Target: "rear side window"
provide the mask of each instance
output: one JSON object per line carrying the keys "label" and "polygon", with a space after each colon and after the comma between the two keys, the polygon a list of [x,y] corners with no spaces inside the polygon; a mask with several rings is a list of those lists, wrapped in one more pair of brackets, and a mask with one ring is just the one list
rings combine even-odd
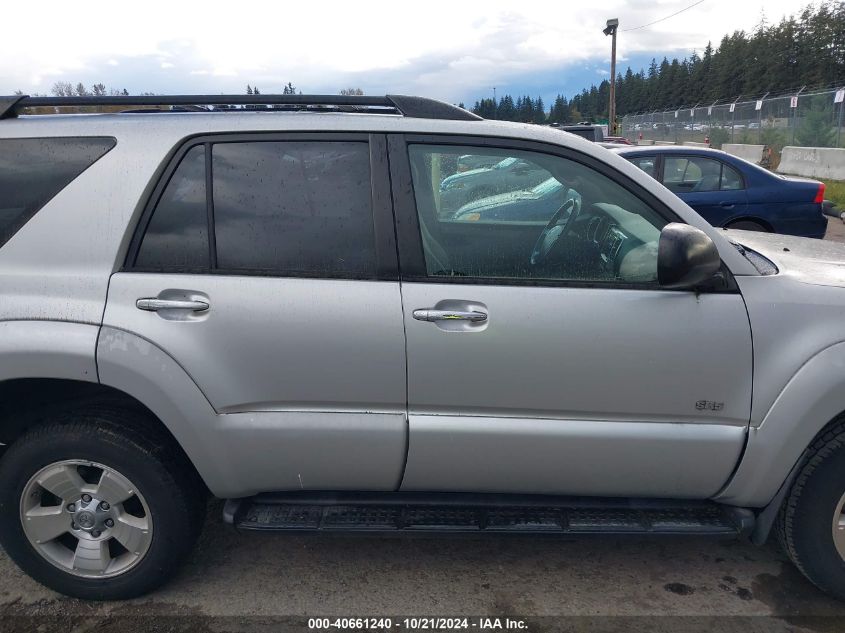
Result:
{"label": "rear side window", "polygon": [[666,156],[664,160],[664,171],[663,184],[674,193],[684,193],[707,192],[722,190],[735,190],[744,188],[741,175],[731,167],[715,159],[700,157]]}
{"label": "rear side window", "polygon": [[86,137],[68,137],[64,138],[44,138],[0,139],[0,247],[4,244],[49,201],[72,181],[113,147],[116,142],[114,138]]}
{"label": "rear side window", "polygon": [[361,142],[266,142],[222,143],[213,145],[212,156],[214,221],[217,249],[217,265],[222,270],[257,270],[279,275],[302,275],[336,277],[374,277],[376,272],[375,238],[372,211],[368,144]]}
{"label": "rear side window", "polygon": [[198,145],[189,150],[182,159],[163,192],[145,233],[136,261],[138,267],[158,270],[181,269],[191,270],[209,268],[208,222],[206,188],[205,147]]}
{"label": "rear side window", "polygon": [[743,179],[739,172],[733,168],[723,163],[722,165],[721,190],[738,190],[743,189]]}
{"label": "rear side window", "polygon": [[336,278],[377,278],[377,265],[371,191],[369,144],[357,141],[266,141],[220,142],[194,146],[184,156],[161,194],[138,250],[135,265],[139,269],[183,272],[215,270],[223,273]]}

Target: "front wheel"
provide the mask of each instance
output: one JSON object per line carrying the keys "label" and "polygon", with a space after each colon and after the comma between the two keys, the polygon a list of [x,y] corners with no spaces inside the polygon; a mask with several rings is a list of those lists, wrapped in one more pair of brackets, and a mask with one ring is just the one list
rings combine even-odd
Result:
{"label": "front wheel", "polygon": [[796,479],[783,505],[777,523],[777,533],[781,545],[793,562],[806,577],[824,591],[840,599],[845,599],[845,421],[839,421],[828,431],[822,434],[811,447],[809,456]]}
{"label": "front wheel", "polygon": [[148,427],[146,415],[131,411],[105,410],[70,414],[64,419],[35,428],[13,444],[0,461],[0,541],[11,558],[34,579],[63,594],[84,599],[125,599],[144,594],[164,582],[191,549],[200,531],[205,495],[193,472],[165,439],[139,430]]}

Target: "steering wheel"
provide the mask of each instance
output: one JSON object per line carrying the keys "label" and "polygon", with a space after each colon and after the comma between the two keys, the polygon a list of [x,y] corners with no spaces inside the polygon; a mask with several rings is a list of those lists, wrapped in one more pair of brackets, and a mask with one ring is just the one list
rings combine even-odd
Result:
{"label": "steering wheel", "polygon": [[[547,257],[558,240],[569,231],[579,214],[580,207],[574,198],[568,198],[561,207],[557,210],[544,228],[535,244],[530,257],[530,265],[535,266],[544,263]],[[562,225],[559,224],[565,214],[569,214],[566,222]]]}

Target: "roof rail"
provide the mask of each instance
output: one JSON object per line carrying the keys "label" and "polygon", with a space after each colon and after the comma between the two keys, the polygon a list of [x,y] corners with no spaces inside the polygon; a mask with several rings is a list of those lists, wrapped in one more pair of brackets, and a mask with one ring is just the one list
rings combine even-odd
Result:
{"label": "roof rail", "polygon": [[340,95],[194,95],[94,96],[50,97],[15,95],[11,96],[0,96],[0,119],[16,117],[23,109],[33,107],[52,107],[117,106],[129,109],[133,106],[227,106],[235,105],[252,106],[258,105],[279,106],[286,110],[340,110],[376,113],[396,114],[416,118],[454,120],[482,120],[479,116],[456,106],[430,98],[398,95],[375,96],[357,95],[350,96]]}

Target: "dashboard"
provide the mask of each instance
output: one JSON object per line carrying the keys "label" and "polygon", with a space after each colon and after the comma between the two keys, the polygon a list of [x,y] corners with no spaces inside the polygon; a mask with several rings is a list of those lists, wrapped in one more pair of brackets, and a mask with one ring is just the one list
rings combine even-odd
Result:
{"label": "dashboard", "polygon": [[645,220],[642,216],[631,213],[615,205],[603,203],[590,205],[590,211],[582,237],[591,245],[598,256],[600,265],[608,278],[623,280],[629,282],[648,282],[657,280],[657,252],[660,230]]}

